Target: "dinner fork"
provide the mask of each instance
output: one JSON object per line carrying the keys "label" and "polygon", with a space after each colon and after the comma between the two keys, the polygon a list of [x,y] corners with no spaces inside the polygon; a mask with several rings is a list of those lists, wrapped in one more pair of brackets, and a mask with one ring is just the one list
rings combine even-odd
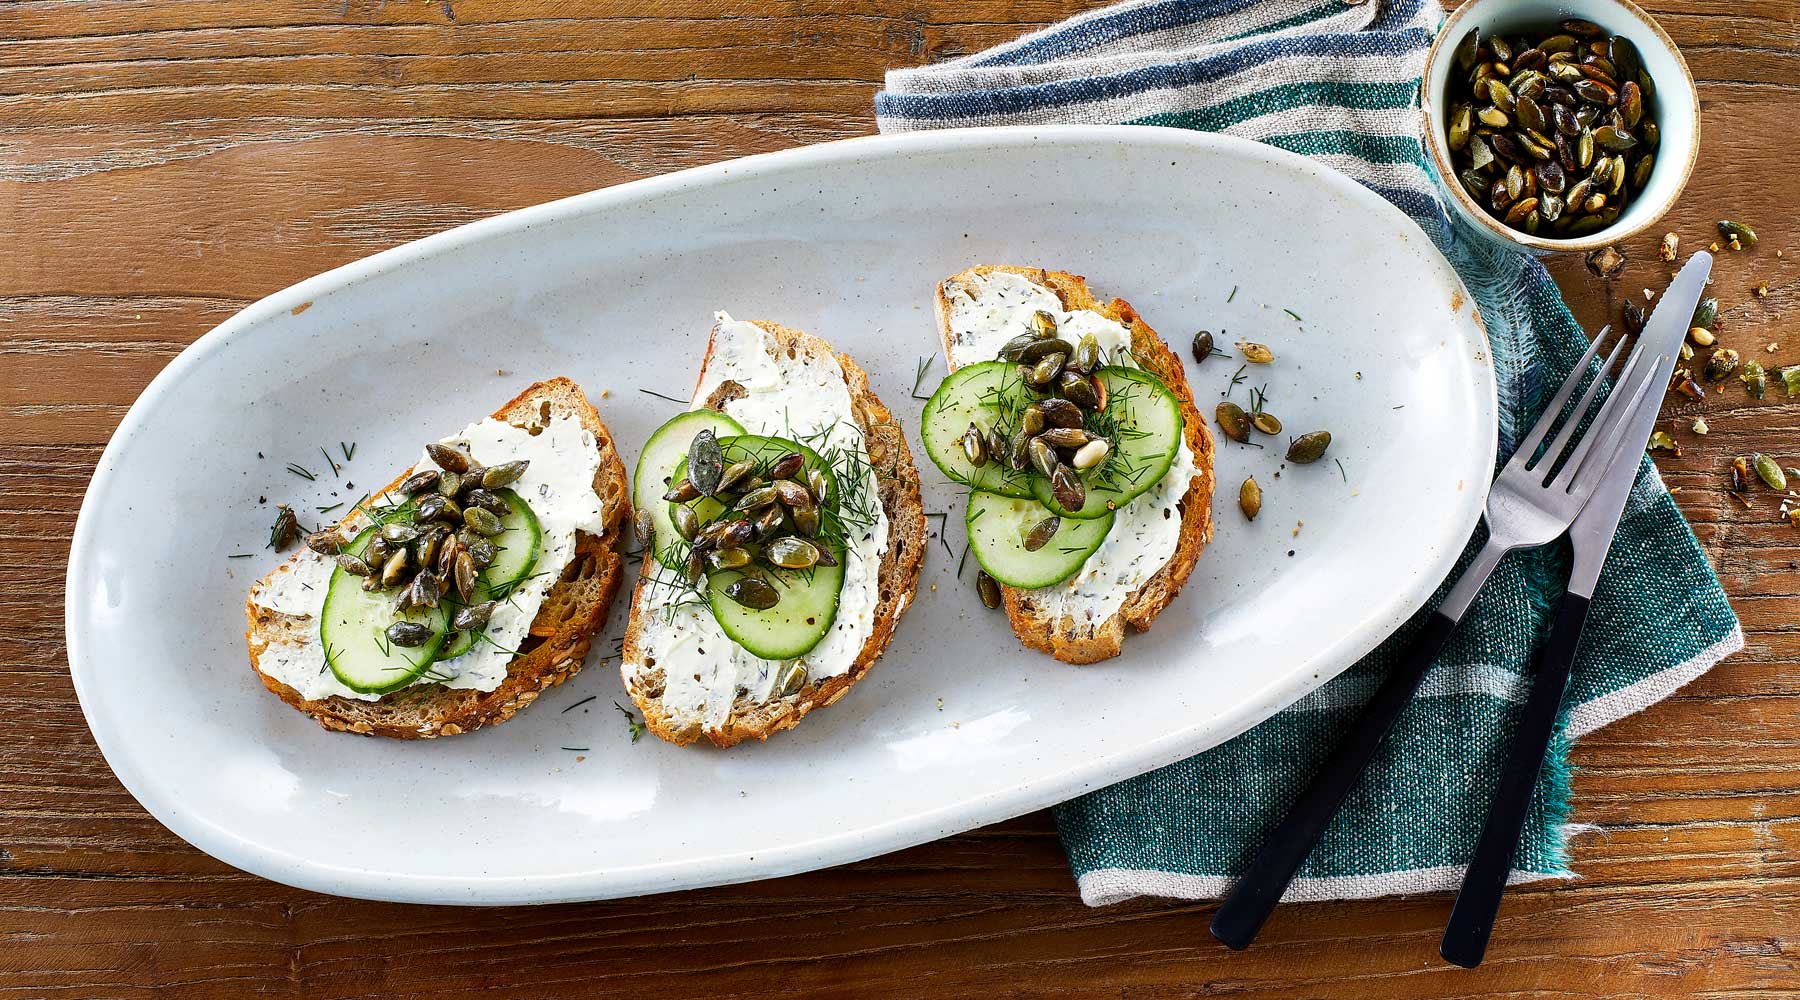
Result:
{"label": "dinner fork", "polygon": [[[1490,488],[1485,514],[1488,531],[1486,542],[1396,666],[1230,891],[1210,924],[1211,933],[1230,948],[1244,949],[1255,937],[1301,866],[1376,754],[1381,743],[1419,687],[1427,671],[1501,558],[1512,550],[1544,546],[1563,535],[1603,477],[1620,448],[1640,449],[1644,442],[1623,440],[1629,418],[1639,407],[1660,405],[1661,395],[1652,384],[1660,357],[1676,350],[1680,342],[1648,343],[1641,336],[1603,399],[1607,374],[1626,345],[1622,336],[1598,367],[1593,363],[1610,328],[1602,328]],[[1547,447],[1539,448],[1554,429],[1556,433]],[[1568,404],[1579,390],[1582,394],[1572,408]]]}

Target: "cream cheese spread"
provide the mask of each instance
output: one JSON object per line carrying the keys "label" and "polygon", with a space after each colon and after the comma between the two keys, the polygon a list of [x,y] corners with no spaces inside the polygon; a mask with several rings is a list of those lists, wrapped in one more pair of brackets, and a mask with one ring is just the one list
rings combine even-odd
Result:
{"label": "cream cheese spread", "polygon": [[[1166,564],[1178,548],[1182,525],[1177,503],[1184,496],[1198,470],[1184,434],[1168,472],[1155,486],[1116,512],[1113,528],[1077,574],[1064,582],[1032,592],[1036,601],[1054,615],[1071,617],[1079,625],[1097,625],[1118,612],[1128,598]],[[950,334],[949,363],[952,369],[996,358],[1007,341],[1030,331],[1030,319],[1040,310],[1056,319],[1060,336],[1073,342],[1093,334],[1108,364],[1138,367],[1130,352],[1130,330],[1093,310],[1065,310],[1055,292],[1017,274],[998,271],[944,283]]]}
{"label": "cream cheese spread", "polygon": [[[699,717],[705,730],[716,730],[728,723],[735,703],[761,704],[771,699],[791,663],[803,666],[812,683],[847,673],[874,631],[879,598],[879,571],[888,547],[888,520],[880,504],[872,502],[872,522],[845,538],[844,574],[834,624],[813,650],[792,661],[759,659],[729,639],[705,605],[682,601],[675,588],[652,583],[643,588],[637,661],[624,664],[633,675],[654,665],[664,671],[663,710],[680,719]],[[723,410],[750,433],[803,440],[831,462],[833,452],[855,454],[857,462],[832,462],[836,475],[864,475],[866,496],[879,495],[844,373],[834,353],[787,352],[762,328],[718,312],[715,319],[711,356],[692,401],[696,410],[727,380],[743,386],[747,395],[724,403]]]}
{"label": "cream cheese spread", "polygon": [[[546,596],[574,555],[578,530],[599,535],[604,525],[603,501],[592,487],[601,460],[595,439],[576,417],[557,414],[537,433],[494,418],[483,419],[441,443],[463,445],[476,461],[487,467],[521,459],[530,462],[524,475],[510,487],[524,500],[538,520],[541,532],[540,555],[527,577],[492,613],[485,636],[461,656],[437,662],[413,684],[442,683],[448,687],[492,691],[504,681],[515,650],[525,638]],[[353,691],[336,678],[326,661],[317,626],[334,562],[307,549],[251,590],[252,604],[309,622],[293,632],[300,637],[272,641],[258,657],[259,670],[312,700],[334,695],[372,702],[381,696]],[[347,525],[352,534],[368,524],[360,516]],[[423,457],[412,471],[437,467]]]}

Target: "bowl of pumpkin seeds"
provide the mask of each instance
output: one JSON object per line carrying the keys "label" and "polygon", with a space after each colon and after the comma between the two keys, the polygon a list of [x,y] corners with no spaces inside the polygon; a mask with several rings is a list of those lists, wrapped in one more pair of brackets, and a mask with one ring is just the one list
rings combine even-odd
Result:
{"label": "bowl of pumpkin seeds", "polygon": [[1540,253],[1585,251],[1616,243],[1654,224],[1676,202],[1690,175],[1698,146],[1699,106],[1693,78],[1677,47],[1648,14],[1627,0],[1472,0],[1450,15],[1428,55],[1421,95],[1425,143],[1435,179],[1456,213],[1477,232],[1499,242]]}

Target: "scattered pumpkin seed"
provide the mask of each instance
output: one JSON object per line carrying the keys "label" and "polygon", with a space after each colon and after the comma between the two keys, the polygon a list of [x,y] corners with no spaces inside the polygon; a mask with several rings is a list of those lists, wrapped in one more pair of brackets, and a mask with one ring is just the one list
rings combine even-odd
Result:
{"label": "scattered pumpkin seed", "polygon": [[1691,428],[1693,432],[1699,435],[1704,436],[1708,434],[1710,429],[1703,417],[1697,416],[1693,422]]}
{"label": "scattered pumpkin seed", "polygon": [[1241,485],[1238,496],[1238,502],[1241,510],[1248,520],[1254,520],[1260,511],[1263,494],[1253,475],[1245,479]]}
{"label": "scattered pumpkin seed", "polygon": [[1215,410],[1215,419],[1224,434],[1232,440],[1242,443],[1248,442],[1251,426],[1248,414],[1237,404],[1228,400],[1218,404]]}
{"label": "scattered pumpkin seed", "polygon": [[1309,464],[1318,460],[1325,452],[1331,442],[1331,434],[1323,430],[1306,433],[1291,441],[1286,456],[1288,461],[1298,464]]}
{"label": "scattered pumpkin seed", "polygon": [[1717,225],[1720,234],[1732,243],[1734,250],[1754,245],[1757,241],[1756,233],[1749,227],[1743,223],[1731,220],[1720,220]]}
{"label": "scattered pumpkin seed", "polygon": [[1782,380],[1785,393],[1788,397],[1792,397],[1800,393],[1800,365],[1784,367],[1777,372]]}
{"label": "scattered pumpkin seed", "polygon": [[761,578],[753,576],[745,576],[734,581],[725,588],[725,595],[742,606],[757,610],[767,610],[777,606],[780,598],[775,588]]}
{"label": "scattered pumpkin seed", "polygon": [[1250,363],[1263,364],[1271,363],[1274,359],[1272,351],[1265,345],[1253,342],[1237,342],[1236,346],[1245,360]]}
{"label": "scattered pumpkin seed", "polygon": [[1658,251],[1659,259],[1665,262],[1674,262],[1677,258],[1677,251],[1679,243],[1679,237],[1676,233],[1671,232],[1664,234]]}
{"label": "scattered pumpkin seed", "polygon": [[1028,551],[1036,551],[1042,549],[1054,536],[1060,528],[1061,518],[1052,515],[1036,523],[1028,530],[1023,540],[1023,547]]}
{"label": "scattered pumpkin seed", "polygon": [[1195,334],[1192,341],[1191,348],[1196,364],[1205,362],[1214,350],[1214,339],[1211,332],[1203,330]]}
{"label": "scattered pumpkin seed", "polygon": [[1664,431],[1659,429],[1652,432],[1647,445],[1646,451],[1668,450],[1673,452],[1679,458],[1680,448],[1671,435]]}
{"label": "scattered pumpkin seed", "polygon": [[410,496],[437,486],[439,474],[436,470],[425,470],[414,474],[405,479],[399,488],[401,493]]}
{"label": "scattered pumpkin seed", "polygon": [[1778,492],[1786,491],[1787,485],[1786,476],[1779,464],[1764,454],[1756,453],[1751,456],[1752,463],[1758,476],[1769,488]]}
{"label": "scattered pumpkin seed", "polygon": [[978,570],[977,577],[977,588],[982,604],[989,609],[998,609],[1002,602],[1002,594],[998,583],[988,574],[983,570]]}
{"label": "scattered pumpkin seed", "polygon": [[434,630],[425,624],[408,621],[396,621],[387,627],[385,631],[386,638],[394,645],[411,648],[422,646],[434,636]]}
{"label": "scattered pumpkin seed", "polygon": [[1282,425],[1279,419],[1273,414],[1266,411],[1258,411],[1251,418],[1253,427],[1262,433],[1268,435],[1278,435],[1281,431]]}
{"label": "scattered pumpkin seed", "polygon": [[1759,400],[1763,399],[1766,391],[1767,384],[1766,371],[1759,361],[1752,359],[1744,363],[1740,376],[1741,380],[1746,384],[1748,392],[1752,397]]}
{"label": "scattered pumpkin seed", "polygon": [[1739,362],[1739,353],[1728,347],[1719,347],[1712,352],[1704,371],[1706,379],[1713,382],[1721,382],[1737,369]]}
{"label": "scattered pumpkin seed", "polygon": [[1690,329],[1689,336],[1697,345],[1704,347],[1714,345],[1716,338],[1711,331],[1703,327],[1695,326]]}
{"label": "scattered pumpkin seed", "polygon": [[480,486],[490,491],[512,485],[520,479],[529,466],[529,460],[518,460],[486,468],[480,479]]}
{"label": "scattered pumpkin seed", "polygon": [[464,451],[436,442],[430,442],[425,447],[428,457],[445,471],[456,473],[466,472],[469,468],[469,457]]}

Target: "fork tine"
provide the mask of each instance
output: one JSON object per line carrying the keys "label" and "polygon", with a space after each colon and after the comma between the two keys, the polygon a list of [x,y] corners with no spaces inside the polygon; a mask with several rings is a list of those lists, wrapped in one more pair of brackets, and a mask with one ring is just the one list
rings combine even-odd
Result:
{"label": "fork tine", "polygon": [[1592,490],[1600,476],[1610,467],[1612,459],[1623,443],[1620,439],[1631,419],[1643,406],[1660,407],[1660,401],[1652,391],[1659,374],[1659,362],[1667,360],[1667,355],[1649,356],[1649,352],[1638,352],[1627,363],[1627,371],[1621,374],[1615,389],[1594,421],[1589,433],[1576,446],[1552,486],[1572,492]]}
{"label": "fork tine", "polygon": [[[1548,474],[1578,432],[1583,431],[1587,416],[1595,399],[1603,389],[1606,375],[1625,347],[1625,338],[1621,338],[1599,367],[1598,374],[1589,385],[1548,448],[1544,451],[1541,467],[1545,473],[1544,480],[1548,483]],[[1629,360],[1626,367],[1630,367]]]}
{"label": "fork tine", "polygon": [[1589,365],[1598,352],[1606,334],[1610,330],[1609,326],[1603,328],[1593,339],[1591,345],[1576,364],[1525,439],[1520,443],[1508,465],[1518,464],[1522,468],[1529,463],[1538,446],[1555,423],[1557,416],[1587,375]]}

